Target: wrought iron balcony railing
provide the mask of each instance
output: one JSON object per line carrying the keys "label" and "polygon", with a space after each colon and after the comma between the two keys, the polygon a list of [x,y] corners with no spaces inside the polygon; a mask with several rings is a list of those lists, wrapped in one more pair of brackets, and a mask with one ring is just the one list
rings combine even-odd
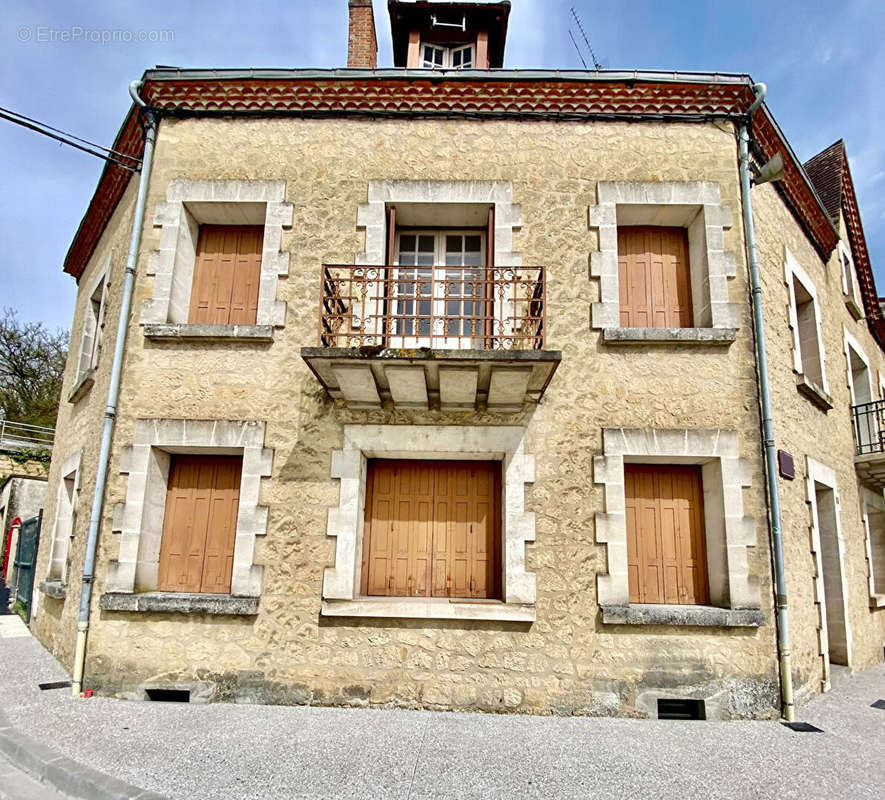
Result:
{"label": "wrought iron balcony railing", "polygon": [[41,448],[52,449],[54,441],[54,428],[38,426],[4,420],[0,420],[0,448],[12,449],[23,448]]}
{"label": "wrought iron balcony railing", "polygon": [[388,266],[323,265],[321,276],[321,301],[319,317],[319,343],[321,347],[351,348],[356,347],[504,350],[540,350],[544,348],[545,325],[545,276],[543,267]]}
{"label": "wrought iron balcony railing", "polygon": [[852,406],[857,455],[866,455],[878,453],[885,453],[885,401],[881,400]]}

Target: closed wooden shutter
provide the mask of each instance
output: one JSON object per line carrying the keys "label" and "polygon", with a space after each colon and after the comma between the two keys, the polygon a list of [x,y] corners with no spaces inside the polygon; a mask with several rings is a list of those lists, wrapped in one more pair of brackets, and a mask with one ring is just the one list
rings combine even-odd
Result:
{"label": "closed wooden shutter", "polygon": [[499,469],[496,462],[444,462],[380,460],[370,462],[367,491],[362,583],[362,592],[369,595],[491,598],[499,595]]}
{"label": "closed wooden shutter", "polygon": [[197,324],[228,324],[251,325],[256,324],[263,234],[262,226],[229,226],[203,225],[200,229],[192,289],[189,322]]}
{"label": "closed wooden shutter", "polygon": [[221,456],[174,456],[171,464],[163,526],[158,579],[158,589],[162,591],[230,593],[242,461],[241,457]]}
{"label": "closed wooden shutter", "polygon": [[685,228],[642,226],[623,226],[618,228],[618,246],[620,309],[620,323],[622,327],[663,328],[691,327],[693,323],[690,269],[688,257],[687,236]]}
{"label": "closed wooden shutter", "polygon": [[702,486],[700,468],[695,466],[625,465],[625,486],[629,596],[633,603],[707,604],[709,600]]}

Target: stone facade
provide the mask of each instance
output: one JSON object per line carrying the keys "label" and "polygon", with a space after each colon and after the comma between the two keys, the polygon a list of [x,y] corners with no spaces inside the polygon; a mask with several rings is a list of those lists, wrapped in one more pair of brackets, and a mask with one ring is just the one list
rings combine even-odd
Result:
{"label": "stone facade", "polygon": [[[277,248],[289,270],[276,270],[275,302],[286,307],[269,340],[148,336],[136,313],[130,318],[121,394],[102,523],[85,684],[107,694],[143,698],[145,687],[184,687],[210,699],[554,713],[655,716],[657,697],[701,697],[709,718],[767,717],[778,714],[778,682],[765,490],[739,187],[733,135],[718,124],[448,120],[224,119],[163,119],[149,189],[134,309],[158,296],[157,254],[163,252],[169,191],[186,181],[273,182],[285,188],[279,202],[292,211]],[[547,267],[546,349],[562,351],[562,361],[542,401],[511,412],[402,409],[355,410],[330,399],[299,356],[300,347],[317,345],[318,278],[323,263],[348,263],[378,250],[374,191],[414,181],[512,187],[506,253]],[[528,613],[501,619],[332,615],[328,605],[353,601],[354,529],[348,497],[358,492],[363,445],[353,445],[349,431],[416,431],[422,428],[520,433],[520,500],[507,541],[507,559],[519,568],[511,599]],[[779,444],[796,456],[797,480],[782,484],[797,680],[809,692],[821,689],[820,618],[815,602],[804,455],[833,466],[841,493],[854,668],[881,659],[882,621],[869,610],[867,557],[854,468],[848,391],[842,370],[842,326],[848,324],[832,263],[824,265],[771,186],[755,189]],[[250,564],[261,572],[258,608],[139,599],[112,564],[137,563],[128,537],[133,453],[146,420],[249,420],[264,424],[261,448],[274,454],[255,469],[255,507],[267,508],[266,531],[250,540]],[[721,476],[720,608],[696,615],[601,612],[603,594],[623,608],[623,542],[599,522],[619,512],[614,463],[628,451],[611,452],[605,439],[619,429],[640,429],[652,439],[681,430],[687,449],[657,453],[680,463],[717,462]],[[610,213],[601,211],[607,185],[680,186],[702,208],[708,276],[699,278],[711,329],[729,331],[725,337],[609,344],[597,310],[611,303]],[[788,328],[788,298],[783,263],[786,246],[818,284],[834,409],[826,416],[797,391]],[[72,544],[73,576],[81,566],[109,366],[102,358],[89,393],[61,409],[48,497],[55,498],[63,459],[83,448],[79,508]],[[132,180],[80,282],[74,330],[81,321],[90,275],[112,253],[106,320],[118,319],[122,268],[135,191]],[[72,662],[79,588],[73,577],[64,600],[43,598],[33,626],[37,636],[68,665]],[[852,330],[879,371],[882,355],[862,324],[852,320]],[[48,573],[48,549],[41,548],[38,579]],[[111,352],[116,323],[108,323],[104,348]]]}

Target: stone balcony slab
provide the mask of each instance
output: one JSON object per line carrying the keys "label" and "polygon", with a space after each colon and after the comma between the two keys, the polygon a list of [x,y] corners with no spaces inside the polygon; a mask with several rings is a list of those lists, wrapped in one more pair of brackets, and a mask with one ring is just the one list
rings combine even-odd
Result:
{"label": "stone balcony slab", "polygon": [[355,409],[380,408],[386,404],[399,408],[429,408],[447,411],[485,411],[503,413],[515,412],[540,401],[561,360],[561,352],[534,350],[484,350],[388,349],[373,347],[347,348],[311,347],[300,350],[302,357],[331,397]]}

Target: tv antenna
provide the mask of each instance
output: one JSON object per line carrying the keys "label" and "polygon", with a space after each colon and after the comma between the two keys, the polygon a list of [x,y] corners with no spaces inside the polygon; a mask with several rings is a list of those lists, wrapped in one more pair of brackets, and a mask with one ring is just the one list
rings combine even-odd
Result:
{"label": "tv antenna", "polygon": [[[570,7],[570,12],[576,24],[585,45],[591,57],[595,70],[599,71],[603,69],[602,65],[598,60],[580,19],[577,14],[574,7]],[[578,44],[570,28],[569,35],[585,69],[589,69]]]}

